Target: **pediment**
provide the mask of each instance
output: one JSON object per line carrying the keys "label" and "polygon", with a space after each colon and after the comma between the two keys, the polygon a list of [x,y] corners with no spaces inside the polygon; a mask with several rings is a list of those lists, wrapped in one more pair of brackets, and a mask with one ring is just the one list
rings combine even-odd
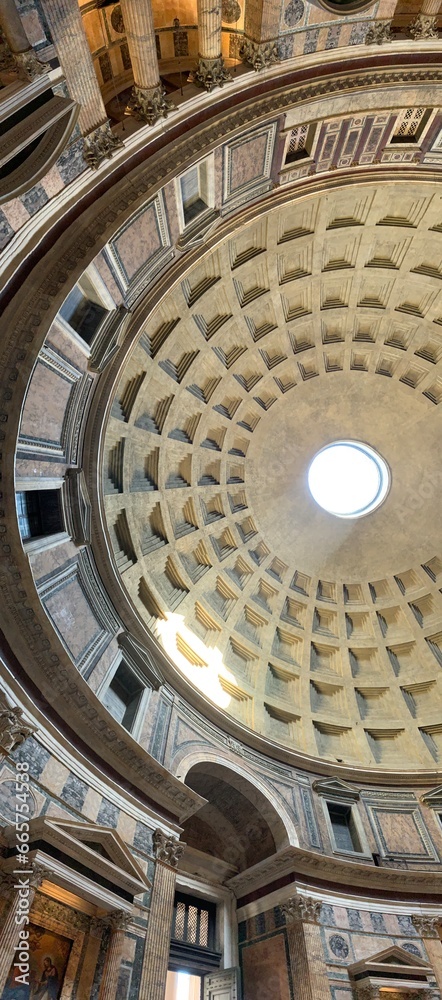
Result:
{"label": "pediment", "polygon": [[348,967],[349,976],[360,979],[364,972],[367,976],[378,975],[384,971],[386,978],[397,971],[411,975],[434,974],[431,965],[423,959],[398,946],[391,946],[386,949],[360,961]]}
{"label": "pediment", "polygon": [[421,801],[427,806],[436,810],[442,809],[442,785],[439,785],[421,797]]}
{"label": "pediment", "polygon": [[337,799],[350,802],[359,800],[359,789],[339,778],[330,777],[314,781],[312,787],[318,794],[324,797]]}
{"label": "pediment", "polygon": [[48,817],[39,817],[30,823],[32,830],[32,840],[39,840],[42,844],[46,843],[60,852],[60,856],[69,857],[76,863],[80,863],[84,869],[89,870],[93,879],[94,874],[134,896],[144,892],[151,887],[151,883],[116,831],[100,825]]}

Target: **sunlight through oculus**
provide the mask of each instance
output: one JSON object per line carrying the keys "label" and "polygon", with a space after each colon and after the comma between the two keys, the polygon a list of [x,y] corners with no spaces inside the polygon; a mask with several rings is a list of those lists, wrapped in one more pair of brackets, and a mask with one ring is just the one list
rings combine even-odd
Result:
{"label": "sunlight through oculus", "polygon": [[318,505],[331,514],[343,518],[356,518],[367,514],[376,509],[386,497],[390,484],[390,476],[387,464],[377,452],[364,443],[349,441],[335,441],[319,451],[312,461],[308,471],[308,483],[311,494]]}

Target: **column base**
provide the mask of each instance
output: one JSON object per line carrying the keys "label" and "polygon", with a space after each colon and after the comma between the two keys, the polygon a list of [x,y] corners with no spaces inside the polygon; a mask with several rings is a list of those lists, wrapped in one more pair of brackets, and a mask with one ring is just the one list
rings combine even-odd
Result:
{"label": "column base", "polygon": [[382,21],[374,22],[369,28],[365,40],[365,44],[380,44],[392,41],[391,28],[391,20],[387,21]]}
{"label": "column base", "polygon": [[437,17],[436,16],[419,13],[409,26],[409,34],[414,39],[438,38],[439,36],[436,26]]}
{"label": "column base", "polygon": [[19,69],[20,75],[25,77],[28,81],[32,81],[42,75],[49,72],[50,68],[47,64],[44,64],[39,61],[36,54],[32,48],[19,53],[13,53],[14,59]]}
{"label": "column base", "polygon": [[227,82],[231,81],[231,76],[225,68],[222,56],[214,58],[206,58],[199,56],[197,68],[191,75],[192,82],[198,86],[205,88],[209,92],[216,86],[222,87]]}
{"label": "column base", "polygon": [[276,41],[258,42],[245,38],[241,47],[240,51],[243,61],[251,65],[256,72],[258,72],[280,61],[277,42]]}
{"label": "column base", "polygon": [[106,122],[84,138],[83,158],[88,166],[92,169],[97,169],[104,160],[111,158],[115,151],[123,146],[123,141],[112,133],[109,123]]}
{"label": "column base", "polygon": [[156,87],[144,89],[134,86],[128,108],[129,112],[135,117],[150,124],[154,124],[161,117],[165,118],[174,107],[173,103],[167,100],[165,92],[159,83]]}

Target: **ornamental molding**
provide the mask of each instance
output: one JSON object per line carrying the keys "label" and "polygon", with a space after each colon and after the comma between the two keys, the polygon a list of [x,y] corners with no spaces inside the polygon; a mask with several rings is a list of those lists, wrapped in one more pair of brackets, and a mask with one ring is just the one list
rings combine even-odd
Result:
{"label": "ornamental molding", "polygon": [[442,785],[439,785],[430,791],[424,794],[421,798],[422,803],[428,807],[433,809],[437,811],[442,809]]}
{"label": "ornamental molding", "polygon": [[153,832],[153,850],[156,861],[160,862],[173,868],[177,867],[179,859],[183,854],[186,845],[179,842],[177,838],[164,834],[162,830],[158,829]]}
{"label": "ornamental molding", "polygon": [[269,885],[283,875],[307,875],[313,880],[328,881],[338,884],[376,890],[404,891],[419,894],[421,899],[424,895],[442,891],[442,872],[435,870],[425,870],[409,869],[408,871],[379,868],[372,865],[321,855],[315,852],[293,847],[288,847],[245,872],[235,875],[226,883],[237,898]]}
{"label": "ornamental molding", "polygon": [[360,797],[360,790],[339,778],[331,777],[313,781],[312,786],[313,790],[319,795],[327,799],[331,799],[342,802],[352,803],[358,801]]}

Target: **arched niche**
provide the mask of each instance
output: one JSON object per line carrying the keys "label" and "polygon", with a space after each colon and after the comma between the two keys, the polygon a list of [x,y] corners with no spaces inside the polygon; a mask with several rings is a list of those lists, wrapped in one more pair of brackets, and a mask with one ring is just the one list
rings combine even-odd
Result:
{"label": "arched niche", "polygon": [[261,781],[242,767],[238,769],[214,755],[209,757],[206,753],[204,759],[189,759],[180,768],[186,772],[185,781],[187,785],[207,800],[207,804],[184,824],[183,838],[189,846],[218,858],[241,871],[257,864],[290,844],[298,844],[292,820],[282,801]]}

